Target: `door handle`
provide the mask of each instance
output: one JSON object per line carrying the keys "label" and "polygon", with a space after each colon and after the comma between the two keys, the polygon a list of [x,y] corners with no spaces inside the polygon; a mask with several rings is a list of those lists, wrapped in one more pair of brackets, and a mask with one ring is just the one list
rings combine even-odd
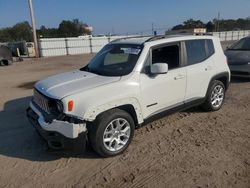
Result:
{"label": "door handle", "polygon": [[183,75],[179,75],[173,78],[176,80],[177,80],[185,78],[185,76]]}

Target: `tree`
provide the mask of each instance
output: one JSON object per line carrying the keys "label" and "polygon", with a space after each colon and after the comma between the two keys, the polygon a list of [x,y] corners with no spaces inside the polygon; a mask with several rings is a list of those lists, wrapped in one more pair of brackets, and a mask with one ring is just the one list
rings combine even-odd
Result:
{"label": "tree", "polygon": [[27,41],[32,41],[32,32],[31,27],[27,21],[23,22],[18,23],[11,28],[5,28],[0,30],[0,41],[3,42],[20,41],[24,40]]}
{"label": "tree", "polygon": [[32,41],[32,29],[28,22],[26,20],[25,22],[21,22],[13,26],[11,30],[12,39],[15,41],[19,41],[21,40],[28,41]]}
{"label": "tree", "polygon": [[210,20],[206,25],[205,27],[207,28],[207,32],[213,32],[215,28],[215,26]]}
{"label": "tree", "polygon": [[41,38],[55,38],[59,37],[58,33],[58,29],[54,28],[46,28],[43,24],[38,31],[37,29],[38,37]]}
{"label": "tree", "polygon": [[189,20],[183,22],[183,24],[180,24],[173,27],[172,30],[185,30],[197,28],[202,27],[208,28],[207,29],[208,32],[212,32],[216,30],[219,24],[219,31],[241,30],[250,30],[250,19],[249,17],[245,19],[241,18],[240,18],[236,20],[232,19],[223,20],[217,20],[216,18],[211,21],[210,21],[205,24],[200,20],[189,19]]}
{"label": "tree", "polygon": [[64,20],[59,24],[58,31],[60,37],[76,37],[82,35],[84,31],[83,30],[83,23],[81,22],[77,19],[73,19],[72,21],[68,20]]}
{"label": "tree", "polygon": [[[42,25],[38,30],[37,28],[37,33],[39,38],[48,38],[69,37],[77,37],[84,34],[89,34],[92,32],[88,30],[86,30],[87,24],[83,23],[77,19],[73,19],[72,21],[70,20],[64,20],[60,23],[58,28],[46,28],[46,26]],[[0,29],[0,42],[4,42],[21,41],[23,40],[28,41],[32,41],[32,29],[28,22],[26,21],[18,23],[12,27],[8,27],[6,28]]]}
{"label": "tree", "polygon": [[11,28],[3,28],[5,29],[1,29],[0,32],[0,42],[5,42],[12,41],[11,30]]}
{"label": "tree", "polygon": [[189,19],[189,20],[184,21],[183,24],[180,24],[173,27],[172,30],[185,30],[183,29],[187,30],[188,29],[201,28],[205,27],[205,24],[200,20]]}
{"label": "tree", "polygon": [[181,24],[175,26],[171,29],[174,30],[181,30],[185,27]]}

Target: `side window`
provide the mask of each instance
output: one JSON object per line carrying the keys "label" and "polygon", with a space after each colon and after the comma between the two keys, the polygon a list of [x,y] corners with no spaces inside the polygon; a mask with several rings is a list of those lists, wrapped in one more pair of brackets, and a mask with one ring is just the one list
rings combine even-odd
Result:
{"label": "side window", "polygon": [[187,64],[190,65],[196,64],[201,62],[207,58],[206,51],[206,40],[190,40],[185,42],[186,46],[187,56]]}
{"label": "side window", "polygon": [[207,57],[208,57],[212,56],[215,52],[213,41],[210,39],[208,40],[206,40],[207,48]]}
{"label": "side window", "polygon": [[180,64],[179,55],[179,47],[176,43],[176,45],[172,45],[158,48],[152,50],[152,64],[159,63],[167,63],[170,69],[178,68]]}

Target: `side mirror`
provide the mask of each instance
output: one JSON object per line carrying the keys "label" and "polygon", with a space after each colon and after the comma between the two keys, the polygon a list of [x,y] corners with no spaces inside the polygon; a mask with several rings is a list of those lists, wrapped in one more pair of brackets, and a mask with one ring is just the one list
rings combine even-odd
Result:
{"label": "side mirror", "polygon": [[154,63],[156,64],[152,64],[150,70],[151,73],[154,74],[166,74],[168,71],[168,64],[166,63]]}

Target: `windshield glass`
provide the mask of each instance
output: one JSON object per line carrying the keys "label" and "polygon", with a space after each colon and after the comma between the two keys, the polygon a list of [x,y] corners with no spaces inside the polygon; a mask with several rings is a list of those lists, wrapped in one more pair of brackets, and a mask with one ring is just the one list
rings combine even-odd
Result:
{"label": "windshield glass", "polygon": [[91,61],[87,66],[81,69],[81,70],[91,72],[99,75],[108,76],[123,76],[128,74],[132,72],[133,68],[134,68],[142,50],[142,46],[140,45],[126,44],[109,44],[104,47]]}
{"label": "windshield glass", "polygon": [[250,37],[246,38],[244,38],[232,45],[229,49],[230,50],[250,50]]}

